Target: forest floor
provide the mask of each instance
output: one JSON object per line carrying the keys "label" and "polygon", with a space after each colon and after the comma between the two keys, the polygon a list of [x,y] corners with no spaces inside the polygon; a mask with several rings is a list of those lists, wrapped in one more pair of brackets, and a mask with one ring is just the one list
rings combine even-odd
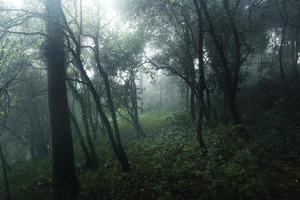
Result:
{"label": "forest floor", "polygon": [[[297,199],[300,195],[300,176],[299,137],[300,129],[299,125],[300,113],[295,111],[294,102],[279,101],[273,109],[267,111],[255,122],[248,122],[246,129],[251,139],[246,141],[238,134],[237,127],[221,124],[213,128],[206,128],[204,136],[208,146],[208,154],[204,157],[196,139],[194,125],[190,123],[190,119],[187,113],[149,113],[142,115],[141,120],[148,136],[144,138],[136,137],[130,125],[124,122],[119,123],[131,167],[131,173],[122,173],[119,164],[112,152],[106,136],[101,136],[97,142],[97,151],[99,159],[99,167],[94,170],[88,170],[83,167],[84,159],[79,147],[75,144],[75,156],[81,187],[81,192],[78,199],[127,199],[154,200],[231,199]],[[9,176],[13,198],[23,200],[50,199],[50,159],[15,163],[10,167]],[[1,191],[3,186],[1,182]]]}

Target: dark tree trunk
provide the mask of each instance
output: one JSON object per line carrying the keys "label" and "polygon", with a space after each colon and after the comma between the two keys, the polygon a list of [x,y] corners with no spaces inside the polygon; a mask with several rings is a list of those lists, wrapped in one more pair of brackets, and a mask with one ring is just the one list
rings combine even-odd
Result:
{"label": "dark tree trunk", "polygon": [[241,47],[240,38],[240,33],[239,33],[235,23],[235,19],[233,15],[233,11],[229,9],[229,1],[227,0],[223,0],[223,4],[226,12],[228,16],[231,29],[233,34],[235,49],[235,56],[234,58],[235,60],[233,65],[234,67],[233,71],[231,89],[230,87],[228,92],[229,102],[229,107],[233,120],[234,124],[240,124],[241,122],[240,116],[236,105],[236,95],[239,83],[239,79],[240,70],[242,63]]}
{"label": "dark tree trunk", "polygon": [[48,79],[48,99],[50,115],[52,143],[52,161],[53,183],[53,188],[55,196],[59,199],[64,199],[68,197],[77,195],[79,187],[74,162],[72,136],[69,116],[66,85],[66,77],[64,39],[64,32],[60,24],[63,22],[62,17],[61,0],[45,0],[46,16],[46,27],[48,36],[44,52],[47,63]]}
{"label": "dark tree trunk", "polygon": [[[97,92],[92,82],[88,76],[81,61],[80,56],[75,52],[71,50],[76,62],[76,65],[81,73],[81,74],[83,78],[86,82],[89,89],[90,90],[95,102],[97,111],[99,114],[102,121],[104,125],[110,141],[114,152],[120,162],[122,166],[123,171],[128,172],[129,170],[129,164],[127,159],[127,155],[126,155],[124,150],[120,150],[117,142],[116,141],[112,127],[108,118],[104,111],[103,107],[100,100],[100,97]],[[126,156],[123,155],[125,154]]]}
{"label": "dark tree trunk", "polygon": [[140,93],[139,91],[140,101],[141,113],[145,112],[144,111],[144,76],[143,72],[140,72],[139,87]]}
{"label": "dark tree trunk", "polygon": [[288,84],[284,67],[283,54],[285,44],[285,40],[287,28],[287,24],[285,21],[282,27],[281,38],[281,40],[279,50],[279,56],[278,54],[279,63],[280,75],[283,85],[283,90],[286,91],[287,91],[288,87]]}
{"label": "dark tree trunk", "polygon": [[[75,67],[76,66],[80,72],[82,77],[91,93],[94,99],[96,105],[96,109],[99,114],[102,121],[104,125],[110,141],[114,152],[120,162],[122,166],[122,170],[125,172],[129,172],[130,169],[128,161],[127,156],[122,146],[120,137],[118,134],[118,130],[115,130],[115,133],[116,137],[114,136],[114,132],[109,120],[105,112],[101,103],[101,100],[93,83],[89,77],[88,76],[84,68],[84,66],[81,59],[81,48],[80,44],[76,38],[70,27],[69,27],[66,19],[64,15],[64,24],[71,38],[75,45],[75,50],[71,47],[70,42],[69,40],[68,43],[68,48],[71,52],[74,59],[76,63]],[[99,48],[97,45],[96,51],[99,51]],[[100,65],[100,61],[99,59],[99,63]],[[98,44],[98,41],[97,43],[94,44]],[[98,55],[99,52],[96,54]],[[98,62],[97,65],[98,67]],[[110,93],[110,88],[109,91]]]}
{"label": "dark tree trunk", "polygon": [[[163,78],[161,74],[160,79],[160,94],[159,99],[160,97],[159,102],[159,111],[162,112],[163,97]],[[187,99],[189,98],[188,96]]]}
{"label": "dark tree trunk", "polygon": [[44,129],[42,124],[40,111],[37,106],[38,105],[33,105],[33,109],[32,111],[37,114],[35,115],[38,117],[35,122],[36,124],[38,139],[37,151],[39,156],[41,157],[45,157],[48,156],[48,149],[45,134]]}
{"label": "dark tree trunk", "polygon": [[228,16],[231,30],[232,30],[235,48],[234,62],[232,65],[234,70],[230,70],[228,60],[226,57],[224,46],[220,44],[220,42],[216,33],[214,25],[208,10],[206,1],[200,0],[200,3],[202,7],[207,20],[210,31],[210,34],[213,40],[213,42],[220,57],[220,60],[222,64],[222,68],[223,76],[222,78],[224,82],[224,100],[225,98],[228,104],[226,106],[229,110],[234,124],[238,124],[241,122],[239,114],[237,109],[236,102],[236,95],[239,82],[239,78],[240,68],[242,64],[241,57],[241,51],[239,33],[235,24],[234,18],[231,11],[229,9],[229,4],[228,0],[223,0],[223,4],[226,12]]}
{"label": "dark tree trunk", "polygon": [[89,123],[89,117],[87,109],[87,105],[84,100],[84,98],[70,82],[69,83],[70,89],[71,89],[74,95],[76,100],[78,101],[80,105],[81,115],[84,127],[86,138],[89,149],[90,154],[93,166],[96,166],[98,161],[96,152],[94,144],[92,140],[92,138]]}
{"label": "dark tree trunk", "polygon": [[104,79],[105,88],[107,96],[107,103],[111,114],[114,130],[116,141],[118,146],[118,150],[121,161],[122,159],[123,170],[125,171],[129,171],[129,166],[128,159],[122,144],[120,134],[119,128],[117,120],[116,112],[115,110],[113,101],[111,91],[109,80],[107,75],[106,72],[102,71],[103,81]]}
{"label": "dark tree trunk", "polygon": [[47,156],[48,154],[48,149],[46,140],[43,128],[42,126],[41,117],[39,113],[39,111],[36,104],[34,102],[30,108],[30,112],[27,113],[28,115],[31,131],[30,137],[31,137],[30,141],[31,148],[32,158],[42,158]]}
{"label": "dark tree trunk", "polygon": [[[86,135],[87,142],[91,153],[91,157],[93,158],[93,161],[96,165],[98,161],[96,152],[94,144],[92,140],[92,138],[89,124],[88,119],[88,115],[87,111],[85,107],[82,107],[82,118],[83,122]],[[83,106],[85,106],[84,104]]]}
{"label": "dark tree trunk", "polygon": [[204,36],[203,25],[202,14],[200,6],[197,0],[193,0],[193,2],[197,12],[198,22],[198,37],[199,35],[198,42],[198,46],[197,51],[199,62],[199,76],[198,85],[199,89],[198,100],[199,107],[198,112],[198,121],[197,128],[198,136],[197,134],[198,141],[202,149],[203,154],[206,155],[207,151],[207,147],[204,141],[202,132],[203,130],[203,126],[204,106],[205,108],[204,99],[204,92],[206,84],[205,82],[204,61],[204,50],[203,52],[204,44]]}
{"label": "dark tree trunk", "polygon": [[134,127],[136,130],[138,136],[142,136],[142,137],[146,136],[146,135],[140,123],[139,118],[138,100],[136,83],[135,82],[135,75],[133,71],[131,69],[128,88],[129,92],[129,96],[131,101],[131,108],[129,105],[125,105],[127,106],[128,114],[131,116]]}
{"label": "dark tree trunk", "polygon": [[86,96],[87,106],[88,119],[92,132],[92,136],[94,141],[96,141],[98,138],[98,134],[97,136],[98,130],[98,124],[99,126],[97,112],[95,113],[93,113],[92,105],[91,100],[89,95]]}
{"label": "dark tree trunk", "polygon": [[[189,78],[191,83],[196,83],[196,71],[194,66],[193,55],[192,56],[190,45],[191,47],[192,42],[190,38],[190,32],[188,27],[186,27],[185,35],[186,45],[185,43],[186,48],[185,57],[185,65],[187,66],[184,66],[187,70],[188,75],[187,75]],[[195,100],[196,93],[196,89],[195,87],[191,87],[189,86],[188,88],[189,92],[188,96],[189,102],[189,107],[192,120],[195,121],[196,117]],[[186,20],[189,24],[190,19],[189,21],[190,16],[186,16]]]}
{"label": "dark tree trunk", "polygon": [[139,119],[138,105],[137,96],[137,90],[134,79],[132,81],[132,101],[133,115],[133,119],[138,136],[145,136],[145,133],[142,127],[141,126]]}
{"label": "dark tree trunk", "polygon": [[[194,65],[193,57],[191,53],[191,49],[190,46],[192,42],[190,38],[190,34],[188,34],[188,28],[186,28],[186,41],[186,52],[187,66],[186,66],[188,70],[188,77],[189,77],[191,82],[194,83],[196,83],[196,71]],[[196,119],[196,109],[195,102],[196,92],[196,88],[194,87],[188,87],[190,88],[189,101],[190,112],[192,120],[195,121]]]}
{"label": "dark tree trunk", "polygon": [[199,113],[197,125],[197,139],[202,149],[203,156],[204,155],[206,155],[208,151],[208,149],[203,137],[203,114],[204,106],[202,103],[200,106],[199,104],[199,109],[198,113]]}
{"label": "dark tree trunk", "polygon": [[76,118],[71,111],[69,111],[70,119],[73,124],[75,130],[78,136],[79,143],[83,153],[86,161],[86,165],[88,168],[92,167],[96,166],[95,165],[92,160],[89,152],[84,140],[84,138],[81,130],[76,119]]}
{"label": "dark tree trunk", "polygon": [[298,47],[299,45],[297,41],[299,36],[298,35],[299,31],[297,30],[295,34],[295,38],[292,40],[291,41],[292,44],[291,47],[292,48],[291,55],[292,53],[291,57],[292,63],[291,63],[293,71],[294,71],[294,77],[297,83],[299,83],[300,79],[298,68],[298,61],[299,57],[298,53],[299,51],[299,47]]}
{"label": "dark tree trunk", "polygon": [[238,112],[236,104],[236,99],[235,95],[231,95],[227,98],[229,98],[228,100],[229,108],[234,124],[236,125],[241,123],[239,112]]}
{"label": "dark tree trunk", "polygon": [[210,116],[212,115],[211,111],[212,113],[211,108],[212,110],[211,105],[211,103],[210,92],[208,87],[206,83],[206,80],[205,82],[205,86],[206,102],[207,102],[206,105],[207,105],[206,108],[206,117],[209,123],[211,124],[212,117]]}
{"label": "dark tree trunk", "polygon": [[[30,147],[30,155],[32,160],[35,160],[37,158],[35,146],[35,139],[34,141],[35,135],[34,133],[31,129],[30,133],[29,137],[30,137],[29,143]],[[30,122],[30,126],[32,126],[31,124],[31,120]]]}
{"label": "dark tree trunk", "polygon": [[298,4],[298,8],[297,17],[298,22],[296,27],[295,40],[295,60],[294,67],[296,79],[297,82],[300,83],[299,65],[298,63],[300,50],[300,9],[299,11],[300,6],[299,6],[300,4]]}
{"label": "dark tree trunk", "polygon": [[190,108],[190,89],[189,85],[184,85],[185,93],[185,105],[187,110],[191,109]]}
{"label": "dark tree trunk", "polygon": [[286,44],[286,36],[287,34],[289,21],[288,16],[287,6],[286,1],[281,1],[280,4],[278,0],[275,1],[275,2],[279,12],[281,19],[282,23],[281,34],[281,39],[279,49],[278,58],[279,64],[280,76],[282,83],[282,93],[283,95],[287,95],[290,88],[289,89],[289,84],[287,78],[285,70],[284,61],[284,48]]}
{"label": "dark tree trunk", "polygon": [[10,188],[8,178],[7,171],[7,167],[4,155],[1,144],[0,145],[0,156],[2,168],[3,173],[3,177],[6,193],[6,199],[9,200],[11,199]]}
{"label": "dark tree trunk", "polygon": [[120,135],[120,133],[117,118],[116,111],[114,107],[113,97],[112,97],[110,84],[109,80],[108,75],[104,69],[100,61],[100,50],[98,38],[98,32],[97,35],[94,39],[95,47],[95,57],[96,65],[101,76],[102,76],[107,97],[107,102],[109,110],[111,114],[112,122],[118,151],[119,158],[121,162],[123,169],[123,171],[129,172],[130,170],[127,155],[123,147]]}
{"label": "dark tree trunk", "polygon": [[300,82],[300,77],[298,68],[299,52],[299,38],[298,40],[299,36],[298,35],[299,31],[297,30],[296,36],[297,35],[295,40],[294,43],[294,61],[293,65],[295,74],[295,78],[298,83]]}
{"label": "dark tree trunk", "polygon": [[193,88],[191,88],[190,97],[190,112],[192,120],[195,121],[196,117],[196,113],[195,98],[195,89]]}

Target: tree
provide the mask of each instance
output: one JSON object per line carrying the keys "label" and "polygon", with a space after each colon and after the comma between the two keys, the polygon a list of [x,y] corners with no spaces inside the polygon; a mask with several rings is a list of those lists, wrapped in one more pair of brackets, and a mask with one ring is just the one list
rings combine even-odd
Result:
{"label": "tree", "polygon": [[[207,148],[202,133],[204,115],[209,122],[210,120],[210,112],[209,105],[210,105],[208,88],[206,82],[204,66],[204,32],[202,14],[200,6],[196,0],[191,6],[189,3],[184,2],[180,3],[175,1],[167,1],[167,4],[162,4],[158,1],[155,1],[149,5],[148,9],[150,13],[149,15],[152,16],[151,9],[154,9],[161,18],[158,21],[156,18],[152,18],[156,23],[150,23],[154,28],[159,30],[159,34],[154,33],[151,39],[153,40],[156,45],[155,48],[159,48],[163,50],[164,54],[154,56],[153,58],[146,58],[148,62],[152,64],[157,69],[165,70],[170,74],[178,77],[183,80],[188,87],[187,98],[189,103],[192,120],[195,121],[197,112],[198,118],[197,123],[197,139],[202,148],[204,154],[206,154]],[[204,95],[205,90],[207,97],[207,102],[205,102]],[[195,69],[197,59],[198,63],[199,70]],[[196,109],[195,100],[197,99],[198,107]],[[193,10],[193,5],[196,11]]]}
{"label": "tree", "polygon": [[51,126],[52,148],[52,161],[53,183],[53,188],[55,193],[58,198],[62,198],[68,196],[68,195],[73,196],[77,194],[79,189],[74,162],[73,151],[72,137],[69,116],[66,85],[66,76],[65,51],[64,38],[65,36],[63,28],[61,26],[63,21],[61,5],[61,0],[45,0],[45,14],[47,18],[46,25],[46,31],[48,36],[46,42],[44,53],[46,59],[48,75],[48,97]]}
{"label": "tree", "polygon": [[[228,37],[221,40],[216,31],[215,25],[213,21],[212,17],[208,9],[207,1],[201,0],[200,3],[207,21],[209,29],[209,32],[213,41],[213,43],[218,54],[222,68],[219,70],[221,70],[224,93],[224,99],[227,104],[229,110],[234,124],[240,124],[241,120],[240,115],[237,108],[236,101],[237,92],[240,79],[240,73],[241,67],[246,60],[249,54],[250,50],[246,41],[240,38],[244,38],[243,34],[239,31],[236,23],[237,13],[240,13],[239,8],[242,1],[237,1],[232,7],[228,0],[223,0],[222,3],[226,18],[227,18],[228,29],[230,30]],[[233,41],[232,49],[234,49],[232,53],[233,60],[230,58],[226,51],[231,48],[222,42],[227,39],[231,38]],[[246,48],[245,52],[242,48],[243,44]]]}
{"label": "tree", "polygon": [[[72,83],[68,82],[70,83],[68,84],[75,98],[79,103],[80,107],[82,120],[84,125],[85,135],[86,133],[86,138],[90,153],[91,163],[89,163],[89,167],[94,167],[97,165],[98,159],[97,161],[97,156],[93,141],[92,142],[92,137],[90,128],[88,110],[87,112],[87,107],[88,107],[84,99],[84,96],[78,92],[76,88]],[[76,122],[76,120],[74,116],[70,115],[73,119],[72,122],[73,120],[76,130],[77,128],[77,134],[78,132],[80,137],[80,131],[78,126]]]}
{"label": "tree", "polygon": [[82,132],[78,123],[74,115],[71,111],[69,111],[70,119],[73,124],[74,128],[74,131],[77,133],[80,146],[84,155],[84,157],[86,161],[86,166],[90,168],[93,167],[95,167],[95,163],[93,159],[92,159],[87,147],[85,143],[85,140],[83,136]]}
{"label": "tree", "polygon": [[[107,132],[113,150],[115,154],[120,162],[122,166],[122,170],[126,172],[130,171],[127,155],[123,147],[120,135],[119,130],[116,113],[114,107],[109,80],[106,72],[104,71],[100,61],[98,33],[94,36],[89,34],[85,34],[88,38],[92,38],[94,43],[95,47],[87,47],[92,49],[93,55],[96,63],[96,67],[102,78],[103,78],[105,91],[107,96],[107,101],[109,109],[112,119],[112,125],[104,109],[101,101],[101,97],[98,92],[94,84],[89,76],[88,76],[84,66],[84,62],[81,55],[82,51],[81,39],[83,35],[83,30],[82,23],[76,23],[79,24],[79,33],[78,38],[75,33],[71,28],[69,24],[65,15],[63,15],[63,23],[68,34],[67,46],[74,60],[74,64],[79,72],[82,79],[86,85],[90,92],[93,98],[96,105],[96,109],[99,114]],[[97,26],[99,31],[99,23]]]}
{"label": "tree", "polygon": [[0,145],[0,158],[2,167],[3,175],[4,183],[6,191],[6,199],[9,200],[11,199],[10,189],[9,180],[8,182],[7,168],[4,155],[1,144]]}

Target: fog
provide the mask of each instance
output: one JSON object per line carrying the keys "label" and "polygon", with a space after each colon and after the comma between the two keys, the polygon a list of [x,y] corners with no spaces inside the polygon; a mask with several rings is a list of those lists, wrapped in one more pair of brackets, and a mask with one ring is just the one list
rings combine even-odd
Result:
{"label": "fog", "polygon": [[132,200],[207,199],[294,199],[299,195],[299,164],[300,80],[299,68],[300,62],[300,2],[296,0],[265,0],[261,1],[245,0],[219,0],[215,1],[197,0],[0,0],[0,199],[11,200],[53,199],[57,200],[98,199]]}

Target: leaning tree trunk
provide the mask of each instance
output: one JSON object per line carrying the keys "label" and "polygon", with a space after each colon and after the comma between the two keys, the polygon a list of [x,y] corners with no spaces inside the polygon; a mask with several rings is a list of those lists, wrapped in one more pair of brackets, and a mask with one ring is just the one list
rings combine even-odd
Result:
{"label": "leaning tree trunk", "polygon": [[111,91],[111,88],[109,80],[108,75],[104,70],[102,65],[100,61],[100,54],[99,49],[100,51],[98,40],[98,35],[94,38],[95,48],[95,57],[96,65],[101,76],[102,76],[104,83],[104,87],[106,92],[107,98],[107,102],[109,110],[111,114],[112,122],[116,141],[119,158],[122,164],[123,170],[124,171],[128,172],[130,169],[128,160],[127,155],[122,144],[121,138],[120,135],[119,127],[117,119],[116,111],[114,105],[113,99]]}
{"label": "leaning tree trunk", "polygon": [[73,124],[74,129],[78,136],[79,144],[81,148],[84,155],[84,157],[86,161],[86,166],[89,168],[94,166],[94,165],[89,152],[84,140],[84,138],[81,130],[75,116],[74,115],[71,111],[69,111],[70,119]]}
{"label": "leaning tree trunk", "polygon": [[73,84],[69,82],[69,86],[74,95],[75,98],[78,102],[80,106],[81,114],[82,119],[84,127],[86,138],[89,149],[92,162],[92,163],[94,167],[96,166],[98,161],[97,156],[97,155],[93,141],[91,134],[91,131],[88,119],[89,117],[87,107],[87,105],[82,94],[80,94],[79,90],[78,92],[74,85],[71,85]]}
{"label": "leaning tree trunk", "polygon": [[76,63],[75,67],[76,66],[80,72],[82,77],[86,82],[86,84],[92,95],[94,99],[96,105],[96,109],[99,114],[102,121],[105,127],[105,129],[109,138],[112,148],[115,154],[120,162],[122,166],[122,170],[129,173],[130,169],[126,153],[123,148],[120,138],[117,134],[117,132],[114,132],[116,133],[116,137],[115,138],[113,129],[101,103],[101,100],[99,95],[93,83],[89,77],[88,76],[84,68],[84,66],[81,59],[81,46],[73,32],[69,26],[65,17],[64,15],[64,24],[75,46],[75,51],[68,43],[68,49],[70,50],[73,57]]}
{"label": "leaning tree trunk", "polygon": [[[90,96],[88,96],[86,97],[87,105],[87,110],[89,123],[92,131],[92,137],[94,141],[97,141],[98,137],[97,132],[98,134],[98,124],[99,126],[97,112],[95,113],[93,113],[92,105],[91,101]],[[101,130],[101,127],[100,128]]]}
{"label": "leaning tree trunk", "polygon": [[116,140],[118,147],[118,151],[119,157],[121,161],[123,168],[123,170],[127,172],[130,170],[128,160],[127,155],[123,147],[121,140],[119,128],[117,120],[116,112],[115,110],[111,92],[111,90],[108,77],[106,73],[107,72],[102,71],[102,73],[101,73],[103,77],[107,98],[108,107],[110,111],[112,119],[112,122],[114,130]]}
{"label": "leaning tree trunk", "polygon": [[89,121],[89,115],[87,107],[88,107],[88,102],[85,101],[85,99],[82,99],[83,103],[82,101],[81,108],[82,118],[86,134],[88,144],[90,149],[91,155],[96,166],[98,162],[98,160],[97,155],[94,142],[93,141],[91,132],[92,130]]}
{"label": "leaning tree trunk", "polygon": [[[96,109],[100,116],[105,128],[105,130],[109,138],[112,148],[114,152],[121,164],[124,172],[128,172],[130,170],[129,165],[127,158],[127,154],[126,156],[122,155],[126,152],[121,150],[120,151],[118,144],[115,139],[113,129],[101,103],[100,98],[95,87],[94,86],[91,80],[88,76],[85,70],[82,62],[77,50],[76,52],[70,48],[69,48],[76,62],[76,66],[80,72],[82,77],[86,82],[87,86],[89,89],[94,99],[96,105]],[[78,47],[78,43],[76,43],[77,49],[81,47]],[[76,42],[76,40],[72,39]]]}
{"label": "leaning tree trunk", "polygon": [[62,17],[61,0],[45,0],[46,30],[48,35],[44,51],[44,54],[46,59],[48,75],[48,99],[50,115],[52,146],[52,162],[53,184],[54,195],[59,199],[63,199],[69,196],[75,196],[78,192],[79,187],[74,163],[73,150],[73,146],[71,128],[69,119],[67,95],[66,85],[65,50],[64,38],[65,36],[61,25],[63,21]]}

